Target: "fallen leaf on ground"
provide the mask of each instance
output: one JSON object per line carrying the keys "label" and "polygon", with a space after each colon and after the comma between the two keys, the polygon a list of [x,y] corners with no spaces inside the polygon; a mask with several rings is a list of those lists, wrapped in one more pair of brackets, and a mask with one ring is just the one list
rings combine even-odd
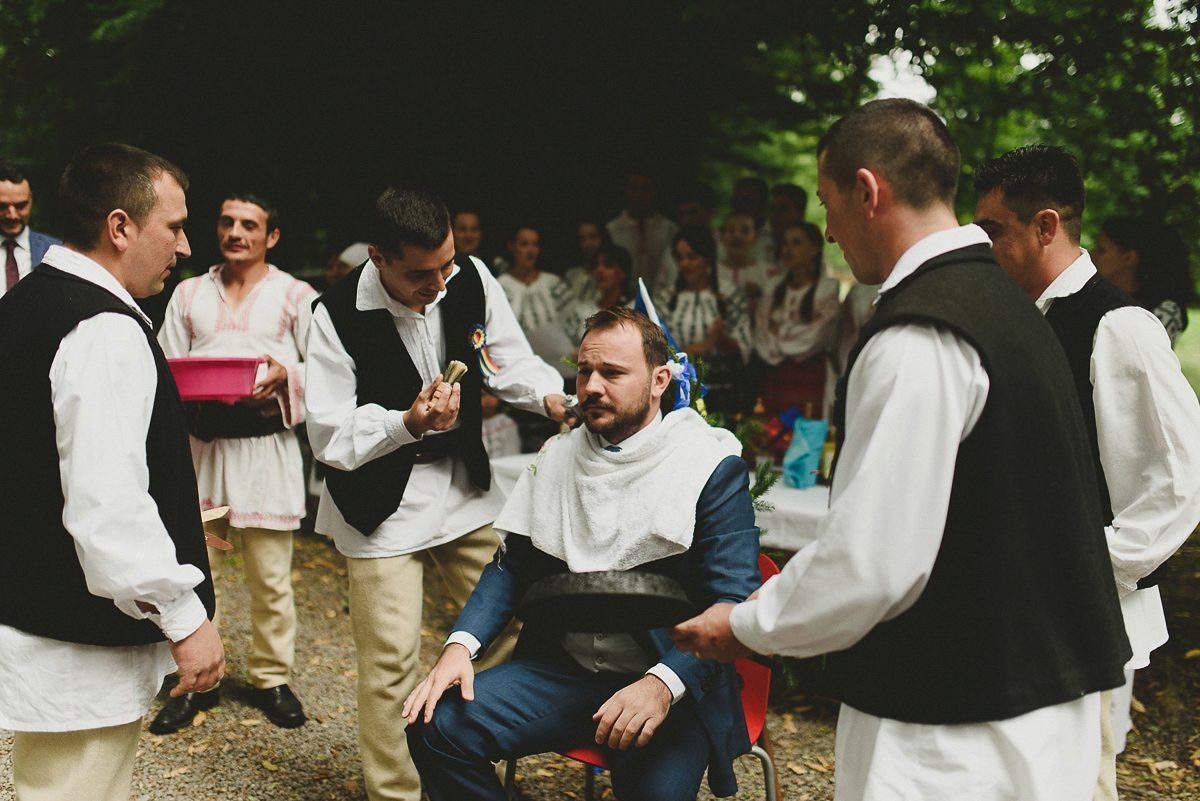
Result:
{"label": "fallen leaf on ground", "polygon": [[788,763],[787,768],[794,773],[798,775],[804,775],[809,771],[801,765],[794,763]]}
{"label": "fallen leaf on ground", "polygon": [[191,726],[196,727],[202,725],[206,721],[207,717],[207,713],[201,709],[194,717]]}
{"label": "fallen leaf on ground", "polygon": [[177,768],[162,775],[165,780],[166,779],[174,778],[184,774],[188,772],[189,768],[185,766],[183,767]]}
{"label": "fallen leaf on ground", "polygon": [[279,767],[275,764],[269,760],[263,760],[261,763],[263,767],[270,771],[278,771]]}
{"label": "fallen leaf on ground", "polygon": [[249,718],[248,719],[244,719],[238,722],[242,726],[257,726],[261,724],[261,719]]}

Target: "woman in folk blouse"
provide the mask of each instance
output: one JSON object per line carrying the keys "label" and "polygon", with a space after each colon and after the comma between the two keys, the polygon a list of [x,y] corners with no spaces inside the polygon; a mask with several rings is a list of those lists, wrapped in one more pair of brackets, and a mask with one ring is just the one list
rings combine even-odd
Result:
{"label": "woman in folk blouse", "polygon": [[520,325],[527,335],[547,326],[558,326],[563,313],[571,301],[571,293],[566,283],[558,276],[538,270],[537,263],[540,252],[539,233],[531,227],[524,226],[516,229],[507,243],[512,265],[509,271],[498,278]]}
{"label": "woman in folk blouse", "polygon": [[731,285],[719,286],[716,267],[716,244],[709,229],[697,226],[686,226],[673,238],[672,251],[679,268],[675,290],[662,294],[655,305],[678,346],[693,360],[702,360],[706,367],[705,383],[708,388],[706,404],[710,410],[725,412],[746,411],[753,406],[755,388],[746,386],[749,382],[746,368],[753,343],[746,298],[740,290]]}
{"label": "woman in folk blouse", "polygon": [[588,266],[589,271],[588,284],[590,289],[586,298],[575,300],[568,308],[563,318],[563,330],[576,346],[580,344],[585,332],[587,318],[599,311],[614,306],[628,306],[630,295],[628,281],[632,268],[632,259],[627,250],[620,246],[607,243],[598,246],[590,256]]}
{"label": "woman in folk blouse", "polygon": [[824,240],[818,227],[810,223],[793,223],[783,231],[781,260],[788,272],[763,297],[758,307],[755,336],[755,350],[766,366],[761,387],[762,404],[768,413],[777,414],[795,406],[807,417],[817,418],[825,416],[830,385],[835,377],[827,353],[837,338],[839,327],[839,283],[825,274],[822,256]]}

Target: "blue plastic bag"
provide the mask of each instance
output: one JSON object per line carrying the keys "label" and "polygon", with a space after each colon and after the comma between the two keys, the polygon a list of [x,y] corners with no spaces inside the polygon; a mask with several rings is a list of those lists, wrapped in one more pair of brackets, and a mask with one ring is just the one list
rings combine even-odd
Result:
{"label": "blue plastic bag", "polygon": [[793,425],[793,438],[783,458],[783,478],[785,485],[799,489],[815,486],[820,465],[820,457],[827,433],[828,423],[824,420],[809,420],[798,416]]}

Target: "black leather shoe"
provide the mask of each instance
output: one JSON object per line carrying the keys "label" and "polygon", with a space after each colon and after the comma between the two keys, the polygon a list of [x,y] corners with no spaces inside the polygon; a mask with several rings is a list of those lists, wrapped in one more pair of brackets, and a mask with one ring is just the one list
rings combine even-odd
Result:
{"label": "black leather shoe", "polygon": [[270,722],[282,728],[295,728],[304,724],[307,719],[300,702],[286,683],[278,686],[266,689],[250,688],[250,703],[263,711]]}
{"label": "black leather shoe", "polygon": [[169,700],[150,723],[149,730],[155,734],[169,734],[191,725],[195,716],[199,712],[216,706],[220,702],[219,689],[214,689],[203,693],[187,693]]}

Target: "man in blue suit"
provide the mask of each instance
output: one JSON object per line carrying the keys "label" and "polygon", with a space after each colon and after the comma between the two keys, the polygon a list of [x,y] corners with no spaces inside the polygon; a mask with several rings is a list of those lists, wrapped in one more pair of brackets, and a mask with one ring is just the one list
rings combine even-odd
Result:
{"label": "man in blue suit", "polygon": [[28,226],[28,220],[31,212],[32,196],[30,185],[20,166],[11,160],[0,159],[0,231],[4,252],[0,254],[5,263],[5,279],[0,282],[0,295],[2,295],[41,262],[43,256],[51,245],[62,244],[59,240],[32,230]]}
{"label": "man in blue suit", "polygon": [[607,747],[615,796],[623,799],[694,799],[707,767],[711,790],[720,797],[737,792],[731,760],[750,749],[734,668],[673,650],[665,629],[618,634],[598,632],[569,633],[545,623],[525,625],[511,661],[473,676],[471,661],[500,633],[529,585],[554,573],[637,569],[675,578],[699,608],[717,599],[743,599],[758,586],[758,537],[740,445],[730,432],[711,427],[690,408],[660,414],[660,398],[682,370],[668,359],[664,333],[641,313],[614,307],[590,317],[579,354],[578,393],[585,426],[550,440],[519,482],[494,527],[506,537],[464,609],[436,667],[405,702],[409,748],[431,799],[504,799],[492,761],[595,743]]}

